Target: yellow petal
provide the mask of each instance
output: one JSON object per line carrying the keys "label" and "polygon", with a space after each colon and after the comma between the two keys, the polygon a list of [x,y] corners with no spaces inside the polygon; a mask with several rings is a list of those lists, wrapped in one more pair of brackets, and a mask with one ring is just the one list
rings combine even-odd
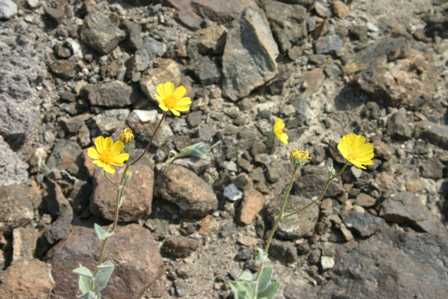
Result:
{"label": "yellow petal", "polygon": [[105,147],[104,149],[104,137],[102,136],[98,136],[100,137],[96,137],[94,141],[96,149],[100,154],[104,151]]}
{"label": "yellow petal", "polygon": [[101,168],[105,171],[111,174],[114,174],[115,172],[115,168],[112,166],[99,160],[96,160],[92,162],[97,166]]}
{"label": "yellow petal", "polygon": [[170,109],[171,113],[177,117],[181,115],[180,114],[178,111],[174,109]]}
{"label": "yellow petal", "polygon": [[121,153],[121,154],[114,156],[111,160],[111,164],[112,164],[119,167],[123,166],[125,162],[129,160],[129,154],[127,153]]}
{"label": "yellow petal", "polygon": [[91,146],[93,147],[89,147],[87,153],[90,158],[94,160],[99,159],[100,156],[98,152],[95,148],[95,147]]}
{"label": "yellow petal", "polygon": [[175,90],[175,86],[173,82],[169,81],[165,83],[164,84],[164,96],[169,96],[173,95],[173,94]]}
{"label": "yellow petal", "polygon": [[187,91],[185,87],[182,85],[180,85],[180,86],[176,88],[174,92],[174,96],[178,99],[182,99],[185,95]]}
{"label": "yellow petal", "polygon": [[125,146],[123,142],[122,141],[118,141],[114,143],[111,146],[110,150],[112,154],[117,155],[123,152]]}

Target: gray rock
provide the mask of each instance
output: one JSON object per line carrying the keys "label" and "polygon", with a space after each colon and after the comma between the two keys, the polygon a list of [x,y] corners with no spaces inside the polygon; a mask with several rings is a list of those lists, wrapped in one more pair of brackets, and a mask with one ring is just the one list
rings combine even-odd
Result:
{"label": "gray rock", "polygon": [[99,106],[111,108],[122,107],[130,106],[133,102],[132,97],[133,92],[131,87],[124,83],[115,79],[114,81],[102,82],[98,84],[94,85],[90,84],[85,86],[82,91],[89,103],[93,106]]}
{"label": "gray rock", "polygon": [[67,59],[63,59],[65,60],[56,60],[49,63],[49,68],[52,73],[58,77],[62,79],[70,79],[76,76],[76,62],[73,60]]}
{"label": "gray rock", "polygon": [[2,153],[0,156],[0,185],[8,185],[22,183],[26,182],[28,179],[28,171],[27,173],[28,165],[23,161],[22,161],[18,155],[10,149],[9,145],[8,145],[0,135],[0,152]]}
{"label": "gray rock", "polygon": [[171,165],[162,170],[160,174],[157,177],[157,189],[161,198],[176,205],[180,211],[179,216],[183,218],[200,218],[205,216],[217,208],[218,202],[212,188],[203,180],[190,170],[181,166]]}
{"label": "gray rock", "polygon": [[22,184],[17,184],[5,186],[0,186],[0,223],[8,228],[14,228],[28,224],[34,219],[34,212],[39,206],[41,202],[41,195],[37,187],[30,184],[24,183]]}
{"label": "gray rock", "polygon": [[422,162],[419,168],[420,168],[421,173],[422,177],[428,178],[436,180],[441,179],[443,176],[444,165],[439,160],[435,159],[432,159],[423,161]]}
{"label": "gray rock", "polygon": [[266,18],[262,12],[252,9],[246,9],[239,20],[234,22],[234,26],[229,32],[225,47],[223,56],[224,94],[232,100],[237,100],[249,94],[254,89],[262,85],[276,75],[277,71],[277,66],[276,59],[279,52]]}
{"label": "gray rock", "polygon": [[39,7],[41,4],[40,0],[27,0],[26,2],[29,7],[33,9]]}
{"label": "gray rock", "polygon": [[129,115],[126,122],[128,125],[135,133],[137,138],[141,138],[158,146],[165,144],[172,135],[173,137],[173,132],[167,122],[163,122],[155,138],[151,139],[154,131],[159,121],[162,116],[157,110],[152,110],[148,111],[144,110],[133,110]]}
{"label": "gray rock", "polygon": [[47,161],[47,165],[49,169],[65,170],[74,175],[80,174],[81,165],[83,164],[82,159],[82,150],[80,146],[74,141],[61,139],[57,141]]}
{"label": "gray rock", "polygon": [[445,237],[440,237],[427,234],[411,233],[399,233],[389,229],[377,234],[365,241],[359,242],[356,247],[339,245],[337,249],[336,262],[332,276],[320,291],[317,297],[322,299],[339,298],[444,298],[448,290],[448,274],[445,266],[448,260],[448,243]]}
{"label": "gray rock", "polygon": [[389,119],[387,123],[387,129],[389,134],[393,137],[400,139],[408,139],[412,137],[413,133],[413,123],[407,118],[406,110],[403,108],[393,114]]}
{"label": "gray rock", "polygon": [[418,124],[418,134],[420,138],[444,149],[448,149],[448,126],[446,125],[434,123],[427,121]]}
{"label": "gray rock", "polygon": [[284,264],[290,264],[294,262],[298,259],[297,250],[293,242],[285,242],[276,240],[272,240],[271,246],[269,250],[269,257],[280,262]]}
{"label": "gray rock", "polygon": [[360,236],[364,238],[369,237],[378,231],[382,229],[386,222],[381,218],[372,215],[368,213],[351,212],[346,215],[343,215],[343,220],[347,227],[355,231]]}
{"label": "gray rock", "polygon": [[127,43],[129,47],[133,50],[137,50],[141,48],[142,48],[143,44],[142,31],[141,25],[128,20],[124,20],[123,24],[128,34]]}
{"label": "gray rock", "polygon": [[117,129],[121,129],[125,127],[125,122],[131,112],[127,109],[110,109],[112,110],[107,110],[101,113],[96,115],[93,119],[98,130],[103,134],[110,133],[114,133]]}
{"label": "gray rock", "polygon": [[117,26],[109,17],[104,14],[100,12],[96,12],[90,14],[85,18],[84,23],[81,29],[80,34],[81,40],[89,46],[101,54],[107,54],[117,47],[120,42],[126,37],[126,33]]}
{"label": "gray rock", "polygon": [[11,0],[0,0],[0,20],[5,20],[9,19],[13,17],[17,14],[17,6],[15,2]]}
{"label": "gray rock", "polygon": [[49,0],[48,2],[47,0],[44,6],[45,14],[54,21],[58,24],[61,24],[64,20],[66,18],[67,12],[69,9],[69,1],[67,0]]}
{"label": "gray rock", "polygon": [[[304,237],[310,237],[313,235],[315,227],[319,218],[319,205],[313,204],[300,213],[297,213],[286,218],[281,222],[278,228],[276,235],[283,239],[295,240]],[[310,203],[310,199],[303,197],[291,195],[286,209],[287,213],[290,213],[298,210]],[[268,215],[272,223],[275,216],[278,215],[280,201],[276,201],[276,205],[272,208],[268,209]]]}
{"label": "gray rock", "polygon": [[[106,258],[111,260],[116,267],[109,282],[103,294],[107,298],[115,299],[128,298],[136,298],[162,275],[163,265],[158,246],[149,231],[136,224],[132,224],[124,227],[119,227],[115,234],[109,239],[106,251]],[[53,294],[56,298],[76,298],[78,291],[77,277],[72,271],[81,264],[89,268],[94,269],[99,248],[99,242],[92,228],[74,226],[71,233],[67,239],[53,247],[48,254],[48,259],[52,266],[52,275],[56,284]]]}
{"label": "gray rock", "polygon": [[317,54],[336,54],[344,45],[344,43],[342,39],[336,34],[331,34],[320,38],[316,41],[315,46],[315,50]]}
{"label": "gray rock", "polygon": [[382,205],[381,215],[387,222],[400,224],[401,225],[409,226],[419,231],[434,233],[440,232],[441,228],[441,224],[437,222],[432,214],[424,204],[422,196],[409,192],[401,192],[396,194],[392,194],[386,198]]}
{"label": "gray rock", "polygon": [[235,202],[243,198],[243,192],[234,184],[230,184],[224,187],[223,196],[228,200],[232,202]]}
{"label": "gray rock", "polygon": [[305,8],[300,5],[293,5],[271,0],[264,0],[264,8],[268,19],[271,25],[273,33],[277,40],[282,51],[286,51],[294,45],[300,45],[307,36],[306,20],[308,16]]}
{"label": "gray rock", "polygon": [[[311,166],[307,166],[303,168],[303,175],[298,178],[294,184],[293,193],[302,196],[306,198],[311,198],[319,195],[328,177],[328,169],[325,167]],[[337,180],[333,180],[330,184],[325,195],[327,197],[335,197],[341,194],[344,190],[340,183],[337,182]]]}
{"label": "gray rock", "polygon": [[203,56],[199,55],[192,63],[193,70],[203,84],[206,85],[219,83],[221,78],[221,73],[215,61],[207,56]]}

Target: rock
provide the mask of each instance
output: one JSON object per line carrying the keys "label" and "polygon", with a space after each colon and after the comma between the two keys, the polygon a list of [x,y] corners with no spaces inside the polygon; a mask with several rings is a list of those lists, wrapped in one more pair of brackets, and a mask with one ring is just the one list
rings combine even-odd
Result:
{"label": "rock", "polygon": [[9,145],[4,141],[3,137],[0,136],[0,152],[2,153],[0,156],[0,186],[5,186],[15,184],[19,184],[28,181],[28,171],[27,173],[28,165],[23,161],[22,161],[18,155],[10,149]]}
{"label": "rock", "polygon": [[52,20],[58,24],[62,23],[66,17],[67,13],[67,11],[69,8],[68,4],[69,4],[67,0],[50,0],[45,3],[44,8],[45,14]]}
{"label": "rock", "polygon": [[141,32],[142,32],[142,27],[140,24],[127,20],[126,19],[123,23],[128,35],[127,40],[127,44],[131,50],[137,50],[143,47],[143,40]]}
{"label": "rock", "polygon": [[343,48],[344,44],[343,40],[336,34],[331,34],[320,38],[316,41],[315,46],[315,52],[318,54],[335,54],[340,50]]}
{"label": "rock", "polygon": [[332,8],[335,15],[340,18],[344,18],[345,17],[349,14],[350,10],[348,6],[341,1],[340,0],[336,0],[332,2]]}
{"label": "rock", "polygon": [[[130,168],[130,177],[124,191],[124,201],[119,214],[119,222],[131,222],[140,220],[152,212],[152,207],[154,180],[154,176],[153,165],[145,158],[143,158]],[[95,186],[90,205],[90,209],[92,213],[104,219],[112,221],[114,220],[116,201],[116,189],[104,176],[103,172],[97,171],[94,176],[95,182]],[[109,175],[109,179],[118,186],[122,174],[117,172],[113,175]]]}
{"label": "rock", "polygon": [[83,165],[82,156],[82,150],[80,146],[75,141],[60,139],[56,143],[47,161],[47,165],[49,169],[65,170],[74,175],[80,174],[81,168],[82,163]]}
{"label": "rock", "polygon": [[165,121],[161,126],[157,134],[153,140],[151,138],[156,127],[159,121],[163,114],[159,114],[157,110],[134,110],[130,113],[126,122],[128,125],[134,132],[137,138],[141,138],[147,142],[151,142],[156,145],[160,146],[166,143],[173,135],[173,133],[169,125]]}
{"label": "rock", "polygon": [[316,290],[309,285],[307,284],[302,285],[298,285],[294,282],[286,285],[283,292],[285,299],[294,299],[301,298],[314,299],[318,299],[317,295],[316,294]]}
{"label": "rock", "polygon": [[125,39],[126,33],[122,30],[107,16],[101,12],[95,12],[90,14],[84,19],[84,23],[81,28],[80,33],[81,40],[90,47],[97,51],[101,54],[107,54],[116,48],[121,41]]}
{"label": "rock", "polygon": [[437,83],[440,78],[440,73],[436,68],[432,60],[432,54],[421,52],[413,48],[413,45],[404,38],[385,38],[357,53],[352,60],[347,65],[358,73],[355,77],[355,81],[360,87],[363,90],[385,105],[413,109],[419,106],[427,100],[431,101],[437,88]]}
{"label": "rock", "polygon": [[228,34],[223,56],[223,68],[224,82],[223,89],[225,95],[234,101],[245,96],[249,95],[252,90],[262,85],[276,75],[277,71],[277,66],[276,59],[279,53],[278,49],[269,27],[268,22],[262,12],[251,9],[246,9],[239,20],[234,22],[233,27]]}
{"label": "rock", "polygon": [[369,195],[364,193],[359,193],[361,194],[357,195],[355,202],[356,204],[362,207],[372,207],[376,204],[377,200]]}
{"label": "rock", "polygon": [[106,107],[110,108],[125,107],[132,105],[133,101],[132,97],[133,91],[131,87],[124,83],[115,79],[114,81],[104,82],[95,85],[91,84],[85,86],[81,91],[91,106],[96,106]]}
{"label": "rock", "polygon": [[96,127],[99,131],[100,134],[113,134],[117,130],[121,129],[125,127],[125,123],[130,113],[129,109],[112,109],[110,110],[106,110],[100,113],[93,117],[94,122]]}
{"label": "rock", "polygon": [[389,119],[387,123],[387,129],[389,134],[393,137],[406,140],[411,138],[413,134],[413,123],[408,119],[405,108],[401,108],[401,109],[394,113]]}
{"label": "rock", "polygon": [[440,230],[440,224],[436,222],[430,211],[424,205],[422,196],[408,192],[398,192],[400,193],[390,195],[382,204],[381,217],[383,217],[387,222],[400,224],[409,226],[417,230],[432,233],[438,233]]}
{"label": "rock", "polygon": [[17,6],[15,2],[11,0],[0,0],[0,20],[7,20],[13,17],[17,14]]}
{"label": "rock", "polygon": [[235,202],[243,198],[243,192],[234,184],[230,184],[224,187],[223,196],[228,200],[232,202]]}
{"label": "rock", "polygon": [[264,8],[267,17],[271,25],[273,33],[283,53],[295,45],[301,45],[307,36],[306,19],[307,21],[308,15],[306,9],[300,5],[294,5],[272,0],[264,0]]}
{"label": "rock", "polygon": [[0,275],[0,279],[2,283],[0,286],[0,298],[20,298],[47,299],[51,291],[55,287],[55,283],[51,274],[51,266],[43,262],[36,259],[22,259],[22,260],[15,262],[3,272]]}
{"label": "rock", "polygon": [[28,6],[28,7],[33,9],[37,8],[41,5],[40,0],[27,0],[26,2]]}
{"label": "rock", "polygon": [[386,222],[381,218],[372,215],[368,213],[361,213],[353,211],[347,214],[348,215],[343,215],[343,220],[347,227],[355,231],[360,237],[365,238],[369,237],[383,228]]}
{"label": "rock", "polygon": [[62,60],[56,60],[50,63],[49,66],[51,72],[58,77],[62,79],[66,79],[67,80],[72,78],[75,77],[76,73],[76,62],[73,60],[68,59],[64,59]]}
{"label": "rock", "polygon": [[142,46],[136,51],[134,56],[131,57],[127,63],[128,73],[126,74],[134,80],[134,77],[139,79],[140,73],[141,72],[147,69],[155,58],[160,57],[167,51],[167,46],[163,43],[156,40],[149,36],[146,36],[142,42]]}
{"label": "rock", "polygon": [[162,255],[173,258],[185,258],[191,255],[191,253],[198,249],[200,244],[199,240],[194,239],[186,237],[176,236],[178,237],[170,237],[166,240],[164,242],[161,248]]}
{"label": "rock", "polygon": [[[224,49],[227,29],[222,25],[213,24],[205,28],[199,30],[195,32],[193,36],[189,41],[189,50],[191,47],[193,52],[196,48],[198,52],[203,55],[221,55]],[[189,54],[189,56],[194,56],[194,53]]]}
{"label": "rock", "polygon": [[381,233],[378,233],[366,240],[353,245],[337,245],[335,261],[336,263],[330,278],[323,288],[319,290],[318,298],[334,298],[336,294],[340,298],[444,298],[448,290],[448,276],[444,264],[448,257],[448,243],[446,238],[431,235],[410,232],[402,233],[388,229]]}
{"label": "rock", "polygon": [[[328,169],[325,167],[309,166],[303,167],[303,174],[295,181],[293,189],[293,194],[300,195],[304,197],[309,198],[315,197],[319,195],[327,179],[328,175]],[[325,195],[327,197],[336,197],[344,191],[343,188],[337,181],[333,180],[330,184]]]}
{"label": "rock", "polygon": [[13,230],[13,255],[12,259],[14,263],[22,259],[31,260],[34,256],[38,238],[40,237],[40,232],[36,229],[31,226],[25,227],[20,227]]}
{"label": "rock", "polygon": [[443,178],[444,165],[438,160],[434,159],[430,159],[430,160],[423,161],[419,167],[421,172],[422,177],[437,180]]}
{"label": "rock", "polygon": [[[319,206],[315,204],[311,205],[300,213],[297,213],[286,218],[280,223],[276,234],[283,239],[296,240],[302,237],[310,237],[313,235],[315,227],[319,218]],[[310,203],[311,199],[299,196],[291,195],[286,209],[287,213],[299,210]],[[273,208],[268,209],[268,214],[270,218],[271,222],[273,222],[275,217],[278,213],[281,203],[279,198],[275,203]]]}
{"label": "rock", "polygon": [[203,180],[193,172],[183,167],[175,165],[171,165],[161,171],[157,178],[157,189],[161,198],[176,205],[180,211],[179,215],[183,218],[200,218],[204,217],[212,211],[216,209],[218,202],[212,188]]}
{"label": "rock", "polygon": [[25,183],[21,184],[16,184],[5,186],[0,186],[0,222],[2,226],[6,226],[8,228],[14,228],[26,225],[32,221],[34,217],[34,210],[38,208],[41,202],[41,194],[36,186],[30,184]]}
{"label": "rock", "polygon": [[201,83],[205,85],[216,84],[220,82],[221,77],[221,73],[215,61],[207,56],[200,56],[192,61],[192,65],[194,72],[201,82]]}
{"label": "rock", "polygon": [[297,250],[293,242],[286,242],[275,240],[273,240],[270,247],[269,252],[269,257],[280,262],[284,264],[289,264],[293,263],[298,259]]}
{"label": "rock", "polygon": [[161,83],[169,81],[173,82],[176,86],[180,84],[182,76],[181,71],[178,64],[174,60],[168,59],[159,59],[155,62],[157,63],[157,67],[149,70],[143,74],[140,80],[140,87],[143,92],[149,97],[156,102],[156,86]]}
{"label": "rock", "polygon": [[[117,299],[136,298],[146,289],[160,277],[163,271],[161,258],[157,244],[149,231],[136,224],[132,224],[123,227],[119,227],[117,232],[109,239],[106,250],[107,256],[114,263],[115,268],[110,281],[103,294],[105,298]],[[51,249],[48,255],[49,261],[52,265],[52,274],[56,283],[53,295],[57,298],[75,298],[78,290],[77,275],[72,272],[80,263],[90,269],[94,269],[99,247],[99,242],[92,228],[74,226],[72,231],[67,240],[59,243]]]}
{"label": "rock", "polygon": [[419,137],[428,142],[444,149],[448,149],[448,126],[446,125],[434,123],[427,121],[425,121],[418,124],[417,130]]}
{"label": "rock", "polygon": [[255,190],[248,190],[244,192],[244,198],[243,198],[239,215],[239,221],[244,224],[247,225],[251,224],[256,218],[258,214],[263,208],[265,203],[265,199],[263,195],[259,192]]}
{"label": "rock", "polygon": [[321,260],[320,265],[322,270],[325,271],[333,268],[335,264],[335,262],[334,257],[326,256],[321,256]]}

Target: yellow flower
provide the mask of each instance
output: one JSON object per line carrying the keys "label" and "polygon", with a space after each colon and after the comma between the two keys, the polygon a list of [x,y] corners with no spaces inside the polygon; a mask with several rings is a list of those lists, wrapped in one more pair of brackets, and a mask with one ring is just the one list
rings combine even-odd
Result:
{"label": "yellow flower", "polygon": [[277,117],[275,120],[274,126],[273,127],[273,131],[276,137],[280,142],[284,144],[288,144],[288,136],[286,132],[285,125],[284,121],[280,118]]}
{"label": "yellow flower", "polygon": [[296,150],[291,151],[291,155],[292,159],[299,163],[305,163],[309,161],[310,159],[310,155],[308,151],[304,150],[294,149]]}
{"label": "yellow flower", "polygon": [[121,133],[119,137],[119,140],[123,142],[124,144],[128,144],[134,140],[134,135],[133,131],[129,128],[125,128]]}
{"label": "yellow flower", "polygon": [[106,137],[100,136],[94,139],[95,146],[88,148],[88,156],[92,159],[94,164],[102,169],[107,172],[113,174],[115,173],[115,167],[122,167],[129,158],[129,154],[124,151],[124,143],[121,141],[116,141],[115,143],[111,137]]}
{"label": "yellow flower", "polygon": [[180,112],[185,112],[189,111],[192,100],[188,97],[185,97],[187,91],[185,87],[181,85],[176,88],[173,82],[169,82],[158,84],[156,88],[156,99],[159,104],[160,109],[164,111],[169,111],[176,116],[180,116]]}
{"label": "yellow flower", "polygon": [[372,143],[366,143],[366,137],[352,133],[350,133],[342,137],[337,147],[339,151],[345,159],[356,167],[361,169],[365,169],[365,166],[369,166],[373,165],[374,152],[374,148]]}

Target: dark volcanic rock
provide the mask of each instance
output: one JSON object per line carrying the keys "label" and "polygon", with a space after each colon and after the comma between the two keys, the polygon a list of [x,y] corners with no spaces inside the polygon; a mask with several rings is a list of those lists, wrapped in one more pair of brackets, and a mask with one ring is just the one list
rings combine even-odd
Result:
{"label": "dark volcanic rock", "polygon": [[440,147],[444,149],[448,149],[448,126],[446,125],[434,123],[427,121],[418,124],[417,131],[420,138]]}
{"label": "dark volcanic rock", "polygon": [[327,35],[323,37],[316,41],[315,48],[316,53],[319,54],[334,54],[338,52],[344,45],[344,43],[340,36],[336,34],[331,34],[333,35]]}
{"label": "dark volcanic rock", "polygon": [[261,11],[252,9],[246,9],[239,20],[234,22],[234,27],[229,31],[223,55],[224,95],[235,101],[242,97],[246,96],[254,89],[262,85],[276,75],[277,71],[277,66],[276,59],[279,53],[277,45],[272,35],[267,19]]}
{"label": "dark volcanic rock", "polygon": [[[109,239],[106,250],[108,257],[116,265],[110,281],[103,294],[105,298],[120,299],[136,298],[142,291],[159,278],[162,273],[162,262],[158,247],[149,231],[135,224],[123,227],[119,227],[118,231]],[[81,264],[91,269],[95,267],[95,258],[99,248],[99,242],[92,228],[74,227],[68,239],[57,244],[48,254],[49,261],[52,265],[52,274],[56,283],[53,295],[57,298],[76,298],[78,288],[77,277],[72,271]]]}
{"label": "dark volcanic rock", "polygon": [[131,87],[120,81],[116,80],[114,81],[104,82],[94,85],[88,85],[84,87],[82,91],[85,95],[90,105],[97,106],[107,107],[109,108],[130,106],[132,103],[132,94],[133,92]]}
{"label": "dark volcanic rock", "polygon": [[327,285],[320,292],[318,298],[326,299],[333,298],[404,298],[445,298],[448,288],[448,274],[445,266],[448,261],[448,243],[445,237],[432,236],[428,234],[408,233],[399,233],[388,229],[375,235],[367,240],[361,242],[355,247],[342,245],[337,247],[336,263],[332,277]]}
{"label": "dark volcanic rock", "polygon": [[85,18],[84,23],[82,27],[80,32],[81,40],[89,46],[95,50],[102,54],[106,54],[110,52],[126,37],[126,33],[122,30],[107,16],[100,12],[96,12],[91,14],[90,14]]}
{"label": "dark volcanic rock", "polygon": [[178,237],[171,237],[164,241],[162,248],[161,246],[161,251],[164,256],[175,258],[184,258],[189,256],[193,252],[198,249],[200,244],[199,240],[194,239],[186,237],[176,236]]}
{"label": "dark volcanic rock", "polygon": [[387,123],[387,125],[388,133],[393,137],[400,139],[408,139],[412,137],[413,131],[413,124],[408,118],[406,112],[406,110],[402,108],[393,114],[389,119]]}
{"label": "dark volcanic rock", "polygon": [[353,230],[358,233],[362,237],[368,237],[372,235],[381,229],[385,225],[385,221],[381,218],[372,215],[368,213],[351,212],[343,216],[343,219],[347,227]]}
{"label": "dark volcanic rock", "polygon": [[[328,169],[324,167],[310,166],[306,166],[303,170],[303,174],[296,180],[294,184],[293,193],[309,198],[319,195],[328,177]],[[343,188],[337,181],[333,180],[330,184],[325,195],[327,197],[335,197],[343,192]]]}

